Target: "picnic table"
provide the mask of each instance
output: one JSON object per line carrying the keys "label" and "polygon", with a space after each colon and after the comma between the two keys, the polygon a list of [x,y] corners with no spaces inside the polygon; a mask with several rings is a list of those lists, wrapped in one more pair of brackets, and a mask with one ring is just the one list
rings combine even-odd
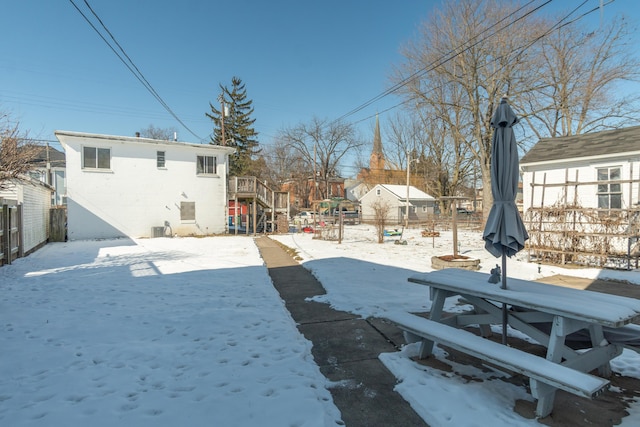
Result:
{"label": "picnic table", "polygon": [[[537,417],[544,417],[551,413],[556,390],[562,389],[575,394],[593,398],[609,387],[607,377],[611,375],[610,361],[622,353],[623,344],[605,339],[605,330],[630,330],[640,336],[640,328],[629,324],[640,318],[640,300],[618,296],[510,278],[506,289],[501,289],[500,284],[489,283],[489,274],[459,269],[447,269],[411,276],[408,281],[429,286],[432,303],[429,319],[402,312],[388,313],[387,318],[403,329],[409,341],[421,340],[419,358],[425,358],[431,354],[435,342],[452,347],[471,355],[529,377],[531,393],[538,401],[536,411]],[[547,348],[544,358],[482,338],[491,334],[490,325],[502,325],[502,304],[507,304],[509,326],[525,334]],[[474,308],[470,311],[449,315],[443,312],[445,300],[450,297],[459,297]],[[589,338],[579,351],[569,345],[571,335],[580,331],[587,333]],[[477,324],[481,337],[460,328]],[[599,376],[589,374],[597,368]]]}

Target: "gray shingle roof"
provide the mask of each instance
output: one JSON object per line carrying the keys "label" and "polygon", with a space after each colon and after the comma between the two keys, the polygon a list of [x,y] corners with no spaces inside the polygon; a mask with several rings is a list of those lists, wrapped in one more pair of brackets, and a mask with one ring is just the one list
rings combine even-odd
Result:
{"label": "gray shingle roof", "polygon": [[570,159],[575,159],[624,153],[640,153],[640,126],[624,128],[557,138],[542,138],[520,159],[520,164],[533,163]]}

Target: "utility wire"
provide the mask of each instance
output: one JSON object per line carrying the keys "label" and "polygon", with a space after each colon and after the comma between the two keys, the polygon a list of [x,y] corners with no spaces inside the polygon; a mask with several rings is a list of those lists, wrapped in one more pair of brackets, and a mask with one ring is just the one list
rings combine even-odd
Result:
{"label": "utility wire", "polygon": [[[547,0],[546,2],[489,34],[484,37],[465,47],[465,45],[480,37],[492,29],[488,28],[483,31],[470,40],[465,42],[461,45],[454,48],[438,59],[413,73],[399,82],[393,85],[388,89],[357,107],[339,117],[336,121],[340,121],[358,112],[381,99],[395,92],[408,84],[417,78],[438,67],[444,64],[498,33],[502,31],[536,11],[550,3],[553,0]],[[531,0],[510,14],[499,20],[496,24],[497,25],[512,17],[535,1]]]}
{"label": "utility wire", "polygon": [[154,98],[162,105],[164,109],[192,135],[199,140],[204,140],[192,131],[177,115],[162,98],[145,77],[107,27],[88,2],[88,0],[83,1],[93,16],[96,18],[100,25],[113,41],[120,51],[119,53],[97,27],[93,23],[89,17],[79,8],[73,0],[69,0],[70,2],[78,12],[114,53],[127,68]]}
{"label": "utility wire", "polygon": [[[565,22],[571,15],[586,4],[588,0],[584,0],[581,4],[574,9],[545,32],[526,45],[517,49],[512,53],[518,56],[542,39],[546,37],[554,31],[576,22],[588,15],[600,9],[600,5],[585,12],[581,15],[569,21]],[[353,114],[367,107],[372,103],[397,90],[401,87],[407,84],[413,79],[418,77],[434,69],[452,59],[453,57],[432,66],[436,61],[433,62],[428,66],[412,74],[412,75],[398,83],[399,87],[384,92],[361,106],[342,116],[338,120]],[[355,124],[372,119],[378,114],[382,114],[409,103],[417,99],[416,97],[411,97],[383,110],[370,115],[352,123]],[[520,19],[537,10],[544,6],[552,0],[548,0],[546,3],[538,7],[522,17]],[[615,0],[611,0],[601,5],[606,6],[612,3]],[[493,62],[502,58],[502,56],[494,58]],[[466,50],[474,46],[469,46]]]}

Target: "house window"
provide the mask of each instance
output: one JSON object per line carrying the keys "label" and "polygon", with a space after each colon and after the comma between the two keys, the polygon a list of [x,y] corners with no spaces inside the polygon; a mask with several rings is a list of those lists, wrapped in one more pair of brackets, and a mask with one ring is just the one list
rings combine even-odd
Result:
{"label": "house window", "polygon": [[376,189],[376,196],[380,196],[381,194],[381,189],[377,188],[379,189]]}
{"label": "house window", "polygon": [[206,174],[215,174],[217,167],[217,158],[213,156],[197,156],[197,175]]}
{"label": "house window", "polygon": [[82,167],[88,169],[110,169],[110,149],[106,148],[88,147],[86,145],[83,149]]}
{"label": "house window", "polygon": [[164,168],[165,166],[165,151],[157,151],[157,167],[160,168]]}
{"label": "house window", "polygon": [[186,202],[182,201],[180,207],[180,219],[183,221],[195,221],[195,202]]}
{"label": "house window", "polygon": [[621,178],[621,171],[620,167],[610,167],[608,168],[597,168],[597,175],[598,183],[597,187],[598,207],[600,209],[620,209],[622,206],[622,198],[621,183],[611,183],[606,181],[619,181]]}

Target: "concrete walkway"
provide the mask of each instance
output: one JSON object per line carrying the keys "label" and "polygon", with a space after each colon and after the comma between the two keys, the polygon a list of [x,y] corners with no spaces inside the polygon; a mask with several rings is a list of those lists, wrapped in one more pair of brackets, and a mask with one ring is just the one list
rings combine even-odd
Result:
{"label": "concrete walkway", "polygon": [[330,389],[334,402],[341,412],[346,427],[401,426],[427,426],[401,396],[393,390],[397,380],[378,359],[379,353],[396,351],[402,336],[398,329],[378,319],[362,319],[350,313],[334,310],[327,304],[304,300],[326,292],[315,277],[295,261],[274,241],[266,237],[260,237],[255,240],[273,282],[302,334],[313,343],[312,353],[323,374],[337,385]]}

